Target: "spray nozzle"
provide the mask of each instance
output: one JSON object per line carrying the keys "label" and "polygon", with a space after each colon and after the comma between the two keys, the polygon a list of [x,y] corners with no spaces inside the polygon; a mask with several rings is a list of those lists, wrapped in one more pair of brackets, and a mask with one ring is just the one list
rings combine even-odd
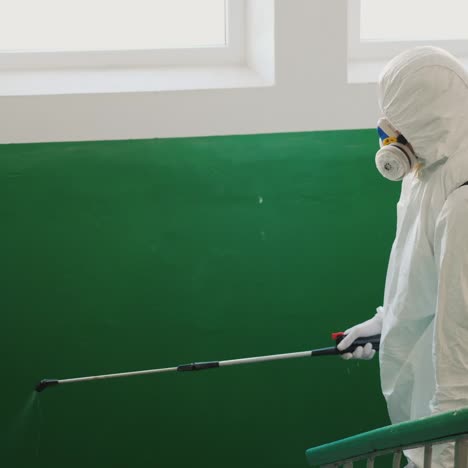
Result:
{"label": "spray nozzle", "polygon": [[50,386],[56,385],[60,382],[58,380],[50,379],[46,379],[42,380],[36,385],[35,390],[37,392],[41,392],[46,388]]}

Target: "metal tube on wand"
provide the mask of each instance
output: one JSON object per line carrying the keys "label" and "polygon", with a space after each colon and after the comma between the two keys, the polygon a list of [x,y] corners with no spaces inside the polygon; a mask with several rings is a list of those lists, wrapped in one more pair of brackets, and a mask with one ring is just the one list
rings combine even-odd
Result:
{"label": "metal tube on wand", "polygon": [[378,351],[380,342],[380,335],[359,338],[348,348],[342,351],[338,350],[337,346],[344,336],[343,332],[331,335],[335,341],[335,346],[312,350],[298,352],[261,356],[220,361],[198,362],[181,365],[175,367],[116,373],[99,375],[65,379],[43,379],[36,385],[35,390],[40,392],[49,387],[61,384],[82,382],[135,376],[178,371],[196,371],[227,366],[279,360],[341,354],[352,352],[359,346],[363,346],[367,343],[372,343],[374,349]]}

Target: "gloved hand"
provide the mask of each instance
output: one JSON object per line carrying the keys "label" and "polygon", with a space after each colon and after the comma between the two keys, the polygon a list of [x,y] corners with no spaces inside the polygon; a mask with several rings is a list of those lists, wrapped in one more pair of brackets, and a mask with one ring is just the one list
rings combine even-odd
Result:
{"label": "gloved hand", "polygon": [[[357,338],[371,336],[380,334],[382,330],[383,312],[383,308],[379,307],[376,314],[372,318],[349,329],[344,332],[346,336],[337,346],[340,351],[341,351],[349,347]],[[346,353],[341,355],[343,359],[347,360],[352,358],[369,360],[373,358],[376,352],[372,347],[372,343],[367,343],[364,347],[358,346],[353,353]]]}

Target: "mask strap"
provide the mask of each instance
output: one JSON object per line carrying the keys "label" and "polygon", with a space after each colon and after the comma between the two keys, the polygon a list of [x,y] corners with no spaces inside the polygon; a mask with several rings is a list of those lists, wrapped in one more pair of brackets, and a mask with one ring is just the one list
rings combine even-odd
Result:
{"label": "mask strap", "polygon": [[404,145],[407,145],[408,143],[407,139],[401,134],[399,134],[397,138],[397,142]]}

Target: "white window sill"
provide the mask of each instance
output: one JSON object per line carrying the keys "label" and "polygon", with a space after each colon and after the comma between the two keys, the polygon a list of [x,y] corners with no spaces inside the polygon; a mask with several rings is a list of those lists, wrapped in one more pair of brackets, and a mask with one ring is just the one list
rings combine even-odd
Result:
{"label": "white window sill", "polygon": [[[377,83],[380,74],[386,64],[390,60],[369,60],[365,61],[349,60],[348,63],[347,75],[348,83],[353,84],[373,83]],[[468,57],[459,57],[459,58],[468,70]]]}
{"label": "white window sill", "polygon": [[261,87],[274,85],[273,81],[263,77],[256,71],[246,67],[194,67],[186,68],[180,67],[127,69],[51,70],[18,70],[0,71],[0,96],[26,96],[49,95],[92,94],[101,93],[129,93],[186,90]]}
{"label": "white window sill", "polygon": [[[20,68],[17,64],[11,67],[8,62],[0,63],[0,96],[41,96],[160,92],[167,91],[208,90],[242,88],[255,88],[275,85],[274,14],[275,0],[266,0],[250,1],[245,3],[245,11],[239,9],[240,1],[227,2],[231,7],[236,6],[235,10],[230,10],[232,18],[239,20],[239,15],[246,18],[240,22],[243,26],[240,43],[235,48],[234,59],[229,55],[229,65],[223,51],[207,49],[196,50],[196,55],[182,48],[176,56],[173,51],[151,51],[151,56],[143,55],[127,57],[122,55],[125,51],[115,51],[105,59],[92,55],[78,56],[79,61],[85,59],[86,68],[80,68],[76,65],[71,68],[44,68],[48,59],[33,55],[30,62],[26,61],[28,68]],[[118,68],[111,64],[119,62],[120,58],[130,59],[131,65]],[[100,65],[93,68],[92,62]],[[182,67],[173,64],[184,63]],[[148,57],[153,61],[147,63]],[[153,66],[156,62],[160,66]]]}

